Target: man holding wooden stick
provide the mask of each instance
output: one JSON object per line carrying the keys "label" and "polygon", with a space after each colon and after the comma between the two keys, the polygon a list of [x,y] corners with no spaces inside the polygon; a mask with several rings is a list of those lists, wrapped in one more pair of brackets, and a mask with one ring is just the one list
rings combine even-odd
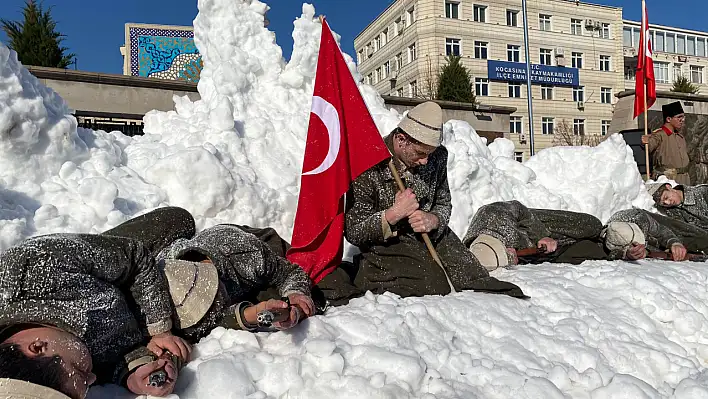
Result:
{"label": "man holding wooden stick", "polygon": [[655,180],[659,175],[664,175],[682,185],[690,185],[690,178],[688,173],[689,161],[689,157],[685,138],[681,130],[684,126],[685,118],[684,112],[680,102],[678,101],[662,106],[663,126],[657,130],[653,131],[651,135],[643,135],[642,142],[653,157],[654,172],[652,176]]}
{"label": "man holding wooden stick", "polygon": [[473,290],[525,297],[518,286],[489,277],[488,273],[464,246],[460,240],[448,226],[452,208],[450,191],[447,179],[447,151],[442,144],[442,110],[435,102],[426,102],[409,111],[395,130],[383,139],[392,155],[392,160],[381,162],[365,172],[353,182],[347,195],[345,219],[345,236],[349,242],[359,247],[362,253],[353,260],[360,267],[355,279],[355,286],[378,294],[388,291],[404,296],[443,295],[461,290]]}

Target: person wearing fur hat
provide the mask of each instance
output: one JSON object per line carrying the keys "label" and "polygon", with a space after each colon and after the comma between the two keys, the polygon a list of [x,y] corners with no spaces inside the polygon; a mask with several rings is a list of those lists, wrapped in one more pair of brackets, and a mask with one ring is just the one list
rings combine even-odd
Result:
{"label": "person wearing fur hat", "polygon": [[[474,216],[463,240],[464,244],[488,271],[492,271],[499,267],[508,267],[520,264],[549,262],[577,264],[590,259],[603,259],[607,256],[599,244],[602,225],[600,220],[589,214],[568,211],[544,209],[530,209],[516,200],[488,204],[481,207]],[[519,258],[516,251],[529,248],[540,248],[539,254]]]}
{"label": "person wearing fur hat", "polygon": [[689,224],[708,232],[708,185],[700,185],[692,186],[678,185],[674,187],[667,183],[650,183],[646,185],[648,191],[652,197],[658,210],[670,218]]}
{"label": "person wearing fur hat", "polygon": [[679,100],[662,106],[663,126],[657,130],[653,131],[651,135],[646,135],[642,136],[642,143],[647,146],[649,151],[652,156],[654,170],[652,171],[653,179],[657,179],[659,175],[664,175],[680,184],[690,185],[690,180],[688,172],[689,162],[689,158],[687,146],[685,138],[681,130],[683,128],[685,120],[685,115]]}
{"label": "person wearing fur hat", "polygon": [[[406,187],[405,191],[399,191],[387,160],[367,170],[353,182],[347,194],[345,216],[345,238],[362,251],[353,260],[358,269],[354,281],[355,285],[365,291],[369,290],[376,294],[389,291],[402,296],[445,295],[455,290],[472,289],[524,297],[522,291],[515,285],[492,278],[464,246],[461,241],[448,226],[452,208],[451,197],[447,176],[447,150],[442,144],[443,120],[441,107],[436,102],[426,102],[418,105],[407,113],[394,131],[383,139],[393,157],[393,162]],[[443,264],[442,268],[435,262],[418,233],[428,234]]]}

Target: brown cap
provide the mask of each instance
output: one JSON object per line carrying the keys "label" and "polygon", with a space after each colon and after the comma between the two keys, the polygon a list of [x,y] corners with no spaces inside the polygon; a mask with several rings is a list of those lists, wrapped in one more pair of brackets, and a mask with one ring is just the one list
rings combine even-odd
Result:
{"label": "brown cap", "polygon": [[418,105],[407,113],[399,124],[398,127],[411,137],[416,140],[424,144],[435,147],[441,146],[442,138],[442,109],[437,103],[430,101]]}

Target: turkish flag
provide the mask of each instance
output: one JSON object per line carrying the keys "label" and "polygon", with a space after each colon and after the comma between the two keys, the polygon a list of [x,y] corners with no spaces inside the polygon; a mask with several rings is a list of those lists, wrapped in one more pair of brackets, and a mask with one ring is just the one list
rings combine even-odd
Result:
{"label": "turkish flag", "polygon": [[343,253],[344,217],[344,197],[350,185],[360,174],[391,156],[374,122],[328,25],[323,18],[318,62],[305,151],[298,205],[295,220],[291,248],[287,254],[288,260],[302,267],[316,284],[341,263]]}
{"label": "turkish flag", "polygon": [[[648,14],[645,1],[642,1],[642,25],[640,33],[640,38],[635,88],[634,118],[645,112],[645,94],[646,96],[646,108],[647,110],[656,102],[656,85],[653,61],[653,56],[652,45],[649,33]],[[644,89],[646,83],[646,94]]]}

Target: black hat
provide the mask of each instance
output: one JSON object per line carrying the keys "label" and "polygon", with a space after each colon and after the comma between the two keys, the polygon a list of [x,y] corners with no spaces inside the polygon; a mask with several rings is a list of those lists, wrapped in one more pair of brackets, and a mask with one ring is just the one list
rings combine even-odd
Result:
{"label": "black hat", "polygon": [[662,106],[662,111],[664,120],[665,122],[666,118],[673,117],[684,113],[680,100],[675,102],[671,103]]}

